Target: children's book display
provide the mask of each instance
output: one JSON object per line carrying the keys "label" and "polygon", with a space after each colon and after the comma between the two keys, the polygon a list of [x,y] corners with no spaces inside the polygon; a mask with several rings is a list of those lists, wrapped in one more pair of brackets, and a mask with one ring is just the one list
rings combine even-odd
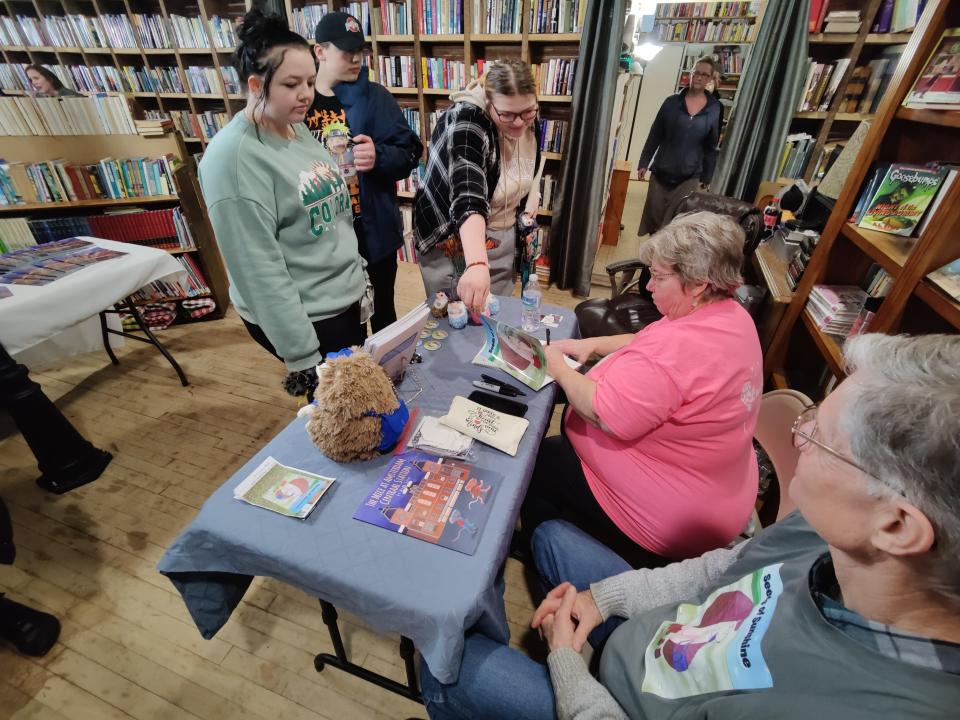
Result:
{"label": "children's book display", "polygon": [[496,484],[478,477],[470,464],[414,450],[409,450],[393,457],[380,479],[352,517],[379,527],[469,555],[475,554],[496,490]]}
{"label": "children's book display", "polygon": [[288,517],[303,519],[307,517],[335,479],[326,477],[282,465],[272,457],[268,457],[246,478],[234,490],[234,498]]}
{"label": "children's book display", "polygon": [[75,238],[68,238],[63,240],[12,251],[0,256],[0,284],[8,284],[42,286],[73,273],[89,265],[119,257],[128,253],[102,248],[91,242]]}
{"label": "children's book display", "polygon": [[885,175],[866,205],[859,223],[859,227],[904,236],[911,236],[936,196],[949,171],[948,165],[933,167],[895,163],[888,168]]}
{"label": "children's book display", "polygon": [[924,69],[919,75],[911,91],[903,102],[903,106],[920,109],[943,110],[960,110],[960,28],[949,28],[944,31],[937,46],[931,54]]}

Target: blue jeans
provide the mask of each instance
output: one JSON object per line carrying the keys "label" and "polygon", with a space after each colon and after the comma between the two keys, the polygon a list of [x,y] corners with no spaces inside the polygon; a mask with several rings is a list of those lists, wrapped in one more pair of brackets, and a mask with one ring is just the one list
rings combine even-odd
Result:
{"label": "blue jeans", "polygon": [[[442,684],[432,676],[425,661],[421,661],[420,680],[423,697],[431,720],[469,719],[473,720],[509,718],[519,720],[551,719],[556,717],[553,690],[547,668],[520,652],[477,633],[467,635],[458,680],[453,684]],[[566,521],[552,520],[540,524],[533,535],[532,549],[536,567],[544,583],[551,588],[565,581],[571,582],[581,591],[592,583],[631,569],[628,563],[596,540]],[[608,636],[623,620],[614,617],[590,633],[590,643],[595,648],[600,648]]]}

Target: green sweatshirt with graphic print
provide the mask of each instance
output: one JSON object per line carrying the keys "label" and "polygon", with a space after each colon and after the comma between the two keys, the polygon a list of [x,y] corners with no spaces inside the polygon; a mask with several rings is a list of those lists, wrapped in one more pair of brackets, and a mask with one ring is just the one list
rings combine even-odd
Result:
{"label": "green sweatshirt with graphic print", "polygon": [[313,367],[321,358],[312,322],[339,315],[360,299],[365,290],[364,263],[358,251],[348,190],[334,160],[301,123],[295,126],[296,137],[286,140],[261,128],[258,139],[255,125],[241,111],[212,139],[199,165],[199,180],[230,283],[230,297],[241,317],[261,328],[291,371]]}

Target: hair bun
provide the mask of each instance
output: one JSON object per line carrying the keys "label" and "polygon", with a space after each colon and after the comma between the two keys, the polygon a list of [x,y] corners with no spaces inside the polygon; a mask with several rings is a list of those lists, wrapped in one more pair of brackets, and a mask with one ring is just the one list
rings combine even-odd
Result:
{"label": "hair bun", "polygon": [[267,38],[288,32],[288,28],[286,20],[277,15],[267,15],[259,8],[255,7],[244,15],[241,25],[236,30],[239,43],[246,45],[256,45]]}

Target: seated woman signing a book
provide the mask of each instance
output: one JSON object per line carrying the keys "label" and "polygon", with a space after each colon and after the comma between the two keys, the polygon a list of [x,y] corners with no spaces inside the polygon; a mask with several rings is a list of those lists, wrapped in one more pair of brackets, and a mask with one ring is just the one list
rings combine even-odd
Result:
{"label": "seated woman signing a book", "polygon": [[291,394],[308,394],[317,383],[313,368],[328,352],[363,343],[366,333],[360,304],[368,287],[355,233],[348,188],[335,161],[302,124],[313,98],[317,64],[306,40],[288,29],[286,21],[251,9],[238,30],[239,43],[233,61],[247,93],[247,105],[212,139],[199,166],[199,177],[211,221],[229,275],[231,299],[252,338],[285,363],[289,374],[285,385]]}
{"label": "seated woman signing a book", "polygon": [[[640,258],[651,270],[647,287],[663,317],[635,334],[558,341],[546,347],[547,369],[565,393],[569,403],[559,436],[546,438],[541,445],[528,494],[521,510],[521,532],[527,546],[537,525],[564,515],[635,564],[661,564],[664,558],[689,558],[728,543],[746,526],[757,495],[758,473],[752,442],[762,391],[762,356],[756,329],[750,316],[732,297],[741,280],[744,233],[732,219],[706,211],[678,216],[640,248]],[[603,359],[584,376],[566,364],[564,354],[583,362],[596,355]]]}

